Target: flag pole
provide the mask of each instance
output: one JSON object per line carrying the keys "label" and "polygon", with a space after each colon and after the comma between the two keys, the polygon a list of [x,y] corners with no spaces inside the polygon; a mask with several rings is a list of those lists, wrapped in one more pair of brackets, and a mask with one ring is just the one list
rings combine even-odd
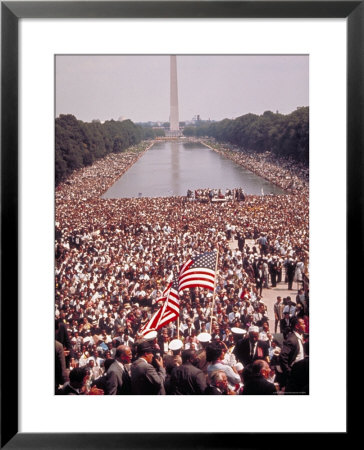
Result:
{"label": "flag pole", "polygon": [[177,325],[177,339],[179,339],[179,333],[180,321],[180,317],[178,314]]}
{"label": "flag pole", "polygon": [[[157,327],[158,327],[160,322],[161,318],[163,318],[166,307],[168,303],[170,294],[170,290],[169,290],[163,305],[160,309],[159,311],[161,311],[157,325]],[[158,329],[160,328],[156,328]]]}
{"label": "flag pole", "polygon": [[[166,297],[166,299],[164,303],[160,317],[161,318],[163,318],[166,308],[167,305],[169,300],[170,294],[170,288]],[[159,321],[160,323],[160,318]],[[159,323],[158,324],[159,326]]]}
{"label": "flag pole", "polygon": [[217,268],[219,252],[218,246],[217,248],[216,260],[215,271],[214,290],[212,305],[211,315],[210,328],[210,334],[212,334],[212,324],[214,309],[215,300],[216,292],[216,288],[217,272]]}

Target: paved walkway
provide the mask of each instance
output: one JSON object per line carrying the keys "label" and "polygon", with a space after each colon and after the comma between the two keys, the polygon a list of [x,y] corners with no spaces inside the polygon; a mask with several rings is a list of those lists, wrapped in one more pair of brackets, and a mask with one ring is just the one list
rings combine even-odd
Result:
{"label": "paved walkway", "polygon": [[[281,296],[283,300],[283,298],[290,296],[294,302],[299,289],[294,281],[293,286],[294,290],[288,290],[288,284],[283,282],[280,283],[277,283],[278,286],[267,289],[263,288],[262,295],[262,299],[267,307],[267,314],[269,319],[270,331],[274,334],[274,311],[273,307],[275,302],[276,302],[277,296]],[[237,240],[231,240],[229,245],[232,250],[237,248]],[[246,239],[245,243],[252,247],[257,244],[252,240]],[[283,268],[282,279],[284,280],[285,273]],[[279,333],[279,326],[278,331]]]}

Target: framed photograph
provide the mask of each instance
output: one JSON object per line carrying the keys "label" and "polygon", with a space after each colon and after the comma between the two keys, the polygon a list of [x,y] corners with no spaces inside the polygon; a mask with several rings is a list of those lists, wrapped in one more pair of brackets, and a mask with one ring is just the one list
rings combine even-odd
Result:
{"label": "framed photograph", "polygon": [[[302,433],[303,443],[313,433],[339,433],[338,439],[347,438],[346,332],[347,288],[354,285],[362,264],[346,266],[362,246],[361,184],[363,136],[363,3],[346,1],[232,2],[209,1],[17,2],[1,2],[1,221],[1,445],[5,448],[144,448],[147,444],[160,449],[172,444],[177,448],[236,448],[254,446],[258,436],[268,443],[280,433]],[[99,396],[55,396],[53,383],[54,357],[54,242],[55,193],[54,156],[57,73],[54,66],[60,59],[71,72],[75,65],[71,55],[130,55],[176,55],[221,55],[221,60],[236,55],[303,55],[309,62],[310,145],[310,297],[312,304],[310,321],[310,396],[280,396],[273,399],[237,397],[220,400],[207,396],[197,402],[189,396],[130,397],[118,402],[114,398]],[[90,63],[87,71],[76,76],[91,78],[97,69]],[[301,419],[298,423],[293,413],[299,401]],[[342,362],[334,368],[330,367],[338,354]],[[267,420],[261,421],[262,411],[267,411]]]}

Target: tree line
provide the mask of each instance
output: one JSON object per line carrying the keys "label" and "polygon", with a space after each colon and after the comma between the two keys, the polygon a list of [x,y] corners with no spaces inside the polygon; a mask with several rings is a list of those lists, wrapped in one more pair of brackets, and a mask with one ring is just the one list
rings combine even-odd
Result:
{"label": "tree line", "polygon": [[184,130],[184,136],[194,136],[199,137],[206,136],[215,138],[217,141],[230,143],[244,150],[260,153],[269,151],[277,156],[286,157],[291,157],[298,161],[308,164],[309,160],[309,107],[299,107],[294,111],[287,115],[267,111],[260,115],[250,113],[239,117],[235,119],[227,119],[217,122],[202,122],[196,126],[186,127]]}
{"label": "tree line", "polygon": [[57,185],[68,177],[73,171],[92,164],[96,160],[102,158],[111,153],[119,153],[124,151],[129,147],[137,144],[142,140],[155,138],[157,133],[152,129],[139,126],[129,120],[119,121],[110,120],[103,123],[97,120],[87,123],[77,119],[74,115],[60,115],[55,121],[55,181]]}

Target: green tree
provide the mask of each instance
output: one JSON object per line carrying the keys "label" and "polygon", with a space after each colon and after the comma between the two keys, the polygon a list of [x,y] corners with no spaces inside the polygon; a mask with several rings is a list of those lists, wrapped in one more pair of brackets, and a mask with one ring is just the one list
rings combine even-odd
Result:
{"label": "green tree", "polygon": [[120,152],[125,151],[128,147],[139,143],[142,137],[142,129],[129,120],[121,121],[108,121],[102,124],[98,121],[94,121],[91,123],[85,123],[76,119],[73,115],[60,115],[55,122],[55,176],[56,184],[65,179],[72,171],[91,164],[96,160],[103,157],[112,152]]}

